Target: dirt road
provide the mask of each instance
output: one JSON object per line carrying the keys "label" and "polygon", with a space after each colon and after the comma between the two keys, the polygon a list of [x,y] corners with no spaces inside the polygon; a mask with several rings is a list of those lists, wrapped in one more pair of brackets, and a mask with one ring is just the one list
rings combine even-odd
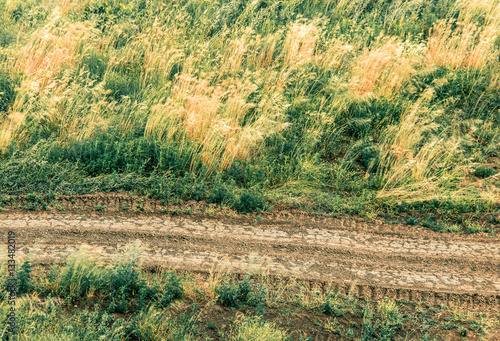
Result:
{"label": "dirt road", "polygon": [[387,296],[403,301],[426,301],[432,305],[453,301],[471,305],[482,304],[500,307],[500,239],[489,236],[468,236],[436,233],[420,228],[392,224],[370,223],[348,219],[288,218],[284,220],[263,219],[260,223],[253,218],[215,220],[199,217],[174,217],[163,214],[141,215],[73,213],[27,212],[2,212],[0,216],[0,229],[6,239],[7,231],[15,231],[17,235],[17,256],[20,260],[28,254],[33,262],[48,263],[63,259],[78,249],[98,257],[115,257],[122,254],[124,245],[139,240],[144,249],[141,255],[145,266],[165,265],[174,268],[205,272],[212,270],[231,270],[235,272],[264,273],[313,281],[333,282],[336,289],[345,292],[350,291],[359,298],[376,299]]}

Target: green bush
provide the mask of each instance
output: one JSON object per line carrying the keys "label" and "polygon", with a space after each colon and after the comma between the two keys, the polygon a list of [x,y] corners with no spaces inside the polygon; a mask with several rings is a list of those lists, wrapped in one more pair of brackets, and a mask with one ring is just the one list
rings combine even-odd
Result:
{"label": "green bush", "polygon": [[224,306],[233,307],[238,307],[240,304],[257,307],[264,303],[267,292],[267,288],[262,285],[256,285],[246,274],[240,282],[232,282],[227,278],[216,290],[218,297],[218,302]]}
{"label": "green bush", "polygon": [[20,268],[20,269],[17,274],[18,283],[17,292],[19,295],[27,293],[33,288],[33,279],[31,273],[31,265],[28,259],[27,261],[24,261]]}
{"label": "green bush", "polygon": [[484,228],[478,223],[467,222],[464,224],[466,228],[468,234],[483,232]]}
{"label": "green bush", "polygon": [[397,305],[394,301],[384,300],[378,304],[376,314],[374,312],[372,307],[367,303],[364,309],[363,318],[362,335],[361,340],[374,340],[372,339],[388,341],[393,340],[398,330],[400,330],[403,326],[403,316],[399,313],[399,309]]}
{"label": "green bush", "polygon": [[104,272],[101,266],[95,261],[81,257],[72,257],[67,259],[66,263],[60,270],[55,280],[57,289],[56,294],[65,297],[67,303],[71,304],[82,298],[86,297],[88,293],[92,292],[107,291],[107,285]]}
{"label": "green bush", "polygon": [[131,298],[143,288],[146,284],[144,280],[140,278],[140,269],[136,263],[136,259],[132,259],[116,264],[112,269],[104,272],[104,280],[107,285],[107,295],[110,302],[108,308],[108,312],[113,313],[113,312],[126,313],[128,309],[128,303]]}
{"label": "green bush", "polygon": [[342,317],[349,313],[358,316],[360,312],[357,306],[358,302],[356,298],[349,296],[346,298],[341,297],[338,293],[328,293],[326,296],[325,301],[320,308],[322,313],[336,317]]}
{"label": "green bush", "polygon": [[0,116],[4,111],[5,113],[14,101],[16,94],[14,89],[18,86],[18,82],[11,76],[0,70]]}
{"label": "green bush", "polygon": [[475,175],[479,178],[486,178],[496,174],[496,171],[492,168],[488,166],[480,166],[475,168]]}
{"label": "green bush", "polygon": [[409,217],[405,220],[405,224],[410,225],[416,225],[418,223],[418,219],[417,219],[413,217]]}
{"label": "green bush", "polygon": [[224,183],[218,178],[216,182],[212,187],[211,193],[207,200],[208,203],[214,203],[219,205],[223,205],[231,207],[235,206],[236,200],[236,196],[234,193],[234,188],[235,186],[233,182],[228,184]]}
{"label": "green bush", "polygon": [[127,6],[122,3],[113,0],[107,1],[97,0],[99,1],[92,1],[86,5],[83,11],[83,16],[84,20],[94,20],[97,27],[102,29],[104,31],[113,25],[125,19],[130,19],[130,16],[134,13],[134,9],[131,5]]}
{"label": "green bush", "polygon": [[489,217],[488,220],[489,223],[492,224],[496,225],[500,223],[500,220],[495,216],[493,215]]}
{"label": "green bush", "polygon": [[154,281],[149,285],[141,274],[141,267],[137,265],[135,256],[129,254],[127,259],[116,263],[112,266],[105,266],[91,259],[78,255],[68,258],[65,265],[60,268],[52,268],[48,278],[48,285],[43,285],[38,289],[46,296],[53,295],[64,296],[68,305],[80,300],[84,300],[90,295],[96,295],[102,297],[103,303],[107,304],[107,313],[127,313],[133,310],[141,310],[153,304],[160,308],[167,308],[174,300],[182,298],[184,293],[179,277],[172,272],[168,272],[163,275],[160,282]]}
{"label": "green bush", "polygon": [[239,289],[236,285],[232,285],[226,281],[226,282],[222,283],[216,290],[218,297],[217,299],[220,304],[224,306],[231,307],[238,307],[238,303]]}
{"label": "green bush", "polygon": [[233,207],[241,213],[247,213],[255,211],[260,212],[264,210],[268,207],[262,195],[258,191],[253,191],[243,190],[238,200]]}
{"label": "green bush", "polygon": [[172,272],[168,272],[164,274],[162,279],[160,295],[155,304],[160,308],[166,308],[176,299],[181,299],[184,295],[184,291],[182,286],[180,282],[180,278]]}

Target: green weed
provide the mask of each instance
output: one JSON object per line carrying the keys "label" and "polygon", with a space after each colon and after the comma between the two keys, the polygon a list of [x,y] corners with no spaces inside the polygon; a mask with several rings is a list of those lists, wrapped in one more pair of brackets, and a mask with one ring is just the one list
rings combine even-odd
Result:
{"label": "green weed", "polygon": [[475,175],[480,178],[486,178],[495,174],[496,174],[496,171],[492,168],[488,166],[482,166],[480,167],[476,167],[475,171]]}
{"label": "green weed", "polygon": [[237,307],[242,304],[245,305],[257,307],[263,304],[267,293],[267,287],[256,284],[246,275],[240,283],[233,283],[227,278],[216,290],[218,296],[218,300],[222,305],[230,307]]}
{"label": "green weed", "polygon": [[263,321],[257,318],[242,317],[235,322],[235,326],[233,331],[227,340],[236,341],[281,341],[287,340],[287,336],[285,332],[278,328],[275,324]]}

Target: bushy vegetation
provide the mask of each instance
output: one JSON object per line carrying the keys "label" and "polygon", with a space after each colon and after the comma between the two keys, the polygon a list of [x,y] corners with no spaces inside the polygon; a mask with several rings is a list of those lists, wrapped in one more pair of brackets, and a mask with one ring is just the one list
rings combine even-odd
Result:
{"label": "bushy vegetation", "polygon": [[497,174],[499,150],[500,71],[499,0],[475,1],[406,1],[224,0],[219,2],[196,0],[166,1],[127,0],[35,1],[0,1],[0,12],[3,24],[0,33],[0,190],[4,195],[37,192],[77,193],[132,191],[161,198],[205,200],[245,212],[265,210],[274,202],[312,202],[325,211],[355,213],[391,209],[403,201],[419,204],[435,201],[458,210],[463,206],[493,212],[500,201]]}
{"label": "bushy vegetation", "polygon": [[[228,340],[240,341],[249,340],[309,340],[318,336],[337,335],[347,339],[368,340],[425,339],[450,330],[457,337],[464,334],[486,338],[500,331],[495,315],[458,307],[430,307],[385,299],[378,302],[365,301],[333,290],[328,286],[323,290],[309,282],[275,280],[267,276],[236,276],[229,273],[212,272],[208,277],[160,269],[154,273],[142,271],[138,259],[142,248],[138,245],[127,245],[120,260],[99,262],[85,253],[85,248],[67,258],[64,263],[45,267],[31,264],[29,260],[21,261],[17,268],[16,333],[3,332],[1,340]],[[5,326],[10,306],[8,302],[6,260],[0,262],[0,323]]]}

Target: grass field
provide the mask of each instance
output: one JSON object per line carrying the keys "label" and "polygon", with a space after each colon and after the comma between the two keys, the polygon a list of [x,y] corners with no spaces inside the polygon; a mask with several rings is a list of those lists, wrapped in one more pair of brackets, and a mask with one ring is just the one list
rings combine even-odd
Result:
{"label": "grass field", "polygon": [[500,2],[492,0],[345,1],[341,0],[175,1],[27,1],[1,0],[0,9],[3,24],[0,33],[0,191],[7,195],[39,193],[73,194],[124,191],[169,200],[187,199],[204,200],[245,212],[264,210],[276,203],[311,206],[320,211],[376,215],[380,212],[399,212],[402,205],[419,212],[496,212],[500,201],[498,171],[500,90]]}

